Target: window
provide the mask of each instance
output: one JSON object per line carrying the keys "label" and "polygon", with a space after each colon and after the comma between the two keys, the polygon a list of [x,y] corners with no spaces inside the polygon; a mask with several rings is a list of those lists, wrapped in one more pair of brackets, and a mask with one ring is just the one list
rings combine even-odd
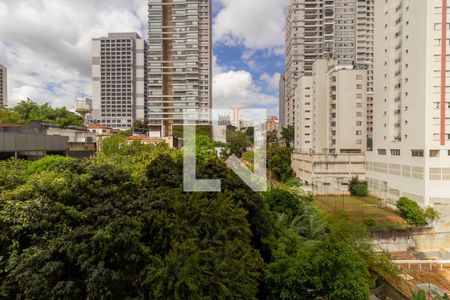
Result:
{"label": "window", "polygon": [[386,150],[384,149],[378,149],[378,155],[382,155],[385,156],[386,154]]}
{"label": "window", "polygon": [[430,157],[435,158],[435,157],[439,157],[440,155],[440,150],[430,150]]}
{"label": "window", "polygon": [[414,157],[424,157],[424,150],[411,150],[411,156]]}
{"label": "window", "polygon": [[390,150],[391,156],[400,156],[401,152],[400,149],[392,149]]}

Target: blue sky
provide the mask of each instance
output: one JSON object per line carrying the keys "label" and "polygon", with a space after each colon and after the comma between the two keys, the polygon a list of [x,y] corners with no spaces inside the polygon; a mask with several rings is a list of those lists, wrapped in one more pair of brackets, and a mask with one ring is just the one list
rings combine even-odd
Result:
{"label": "blue sky", "polygon": [[[90,67],[92,38],[104,36],[109,32],[138,32],[146,38],[147,16],[147,0],[1,0],[0,5],[0,63],[8,66],[9,82],[9,100],[11,106],[28,97],[40,103],[48,102],[55,106],[66,106],[72,109],[75,97],[92,95]],[[213,104],[219,107],[267,107],[270,114],[277,114],[278,84],[279,74],[283,71],[284,9],[288,0],[213,0],[213,50],[214,55]]]}

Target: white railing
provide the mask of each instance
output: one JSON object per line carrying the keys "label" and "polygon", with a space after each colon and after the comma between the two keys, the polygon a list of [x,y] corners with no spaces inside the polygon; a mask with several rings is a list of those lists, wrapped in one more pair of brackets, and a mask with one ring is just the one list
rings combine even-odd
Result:
{"label": "white railing", "polygon": [[422,270],[422,265],[428,265],[430,270],[432,270],[433,265],[438,265],[442,271],[444,265],[450,265],[450,260],[393,260],[392,263],[400,266],[401,265],[408,265],[408,269],[411,269],[411,265],[419,265],[419,269]]}

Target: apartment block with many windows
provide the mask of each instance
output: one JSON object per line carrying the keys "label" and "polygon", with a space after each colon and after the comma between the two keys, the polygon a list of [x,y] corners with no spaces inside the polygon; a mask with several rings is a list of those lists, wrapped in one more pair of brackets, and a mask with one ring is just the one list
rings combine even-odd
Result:
{"label": "apartment block with many windows", "polygon": [[7,99],[7,69],[5,66],[1,65],[0,66],[0,108],[5,107],[6,107],[8,102]]}
{"label": "apartment block with many windows", "polygon": [[151,128],[151,134],[157,136],[166,136],[171,135],[173,125],[183,125],[185,113],[197,118],[197,122],[201,124],[208,124],[210,119],[211,97],[211,64],[212,60],[211,31],[211,0],[201,0],[187,1],[181,0],[148,0],[149,25],[148,80],[148,117]]}
{"label": "apartment block with many windows", "polygon": [[93,118],[96,123],[116,129],[125,130],[132,128],[132,125],[135,120],[142,120],[146,117],[147,105],[146,101],[147,97],[147,54],[147,43],[136,33],[110,33],[107,37],[97,38],[93,39],[92,50],[93,106]]}
{"label": "apartment block with many windows", "polygon": [[305,76],[300,78],[296,93],[297,112],[296,125],[295,151],[293,155],[293,167],[299,179],[305,183],[334,185],[334,189],[345,188],[336,186],[336,178],[340,178],[340,184],[346,184],[354,176],[364,177],[364,153],[366,149],[367,128],[365,122],[367,112],[366,108],[367,100],[367,70],[349,66],[337,66],[333,60],[320,59],[313,64],[312,76]]}
{"label": "apartment block with many windows", "polygon": [[295,93],[299,80],[303,76],[311,76],[314,62],[322,58],[333,59],[338,66],[346,66],[363,65],[367,71],[367,86],[368,100],[366,105],[368,118],[366,124],[369,137],[372,131],[373,70],[373,52],[374,0],[291,0],[286,14],[286,35],[285,88],[284,105],[280,106],[280,110],[284,110],[285,120],[281,126],[295,125],[296,113]]}
{"label": "apartment block with many windows", "polygon": [[446,0],[413,1],[407,0],[390,0],[375,2],[375,76],[374,99],[374,130],[373,151],[367,153],[367,175],[370,192],[374,195],[385,198],[393,203],[403,196],[411,198],[423,206],[438,204],[450,204],[450,103],[449,92],[450,72],[448,68],[448,62],[450,58],[449,43],[450,20],[448,16],[449,11]]}

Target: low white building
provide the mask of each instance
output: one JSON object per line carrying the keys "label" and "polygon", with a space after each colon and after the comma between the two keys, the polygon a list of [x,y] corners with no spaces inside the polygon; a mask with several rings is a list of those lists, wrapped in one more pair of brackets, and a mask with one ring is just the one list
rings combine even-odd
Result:
{"label": "low white building", "polygon": [[67,129],[55,128],[51,127],[47,129],[47,133],[48,135],[57,136],[64,136],[69,138],[69,143],[95,143],[96,141],[96,134],[86,130],[76,129]]}

